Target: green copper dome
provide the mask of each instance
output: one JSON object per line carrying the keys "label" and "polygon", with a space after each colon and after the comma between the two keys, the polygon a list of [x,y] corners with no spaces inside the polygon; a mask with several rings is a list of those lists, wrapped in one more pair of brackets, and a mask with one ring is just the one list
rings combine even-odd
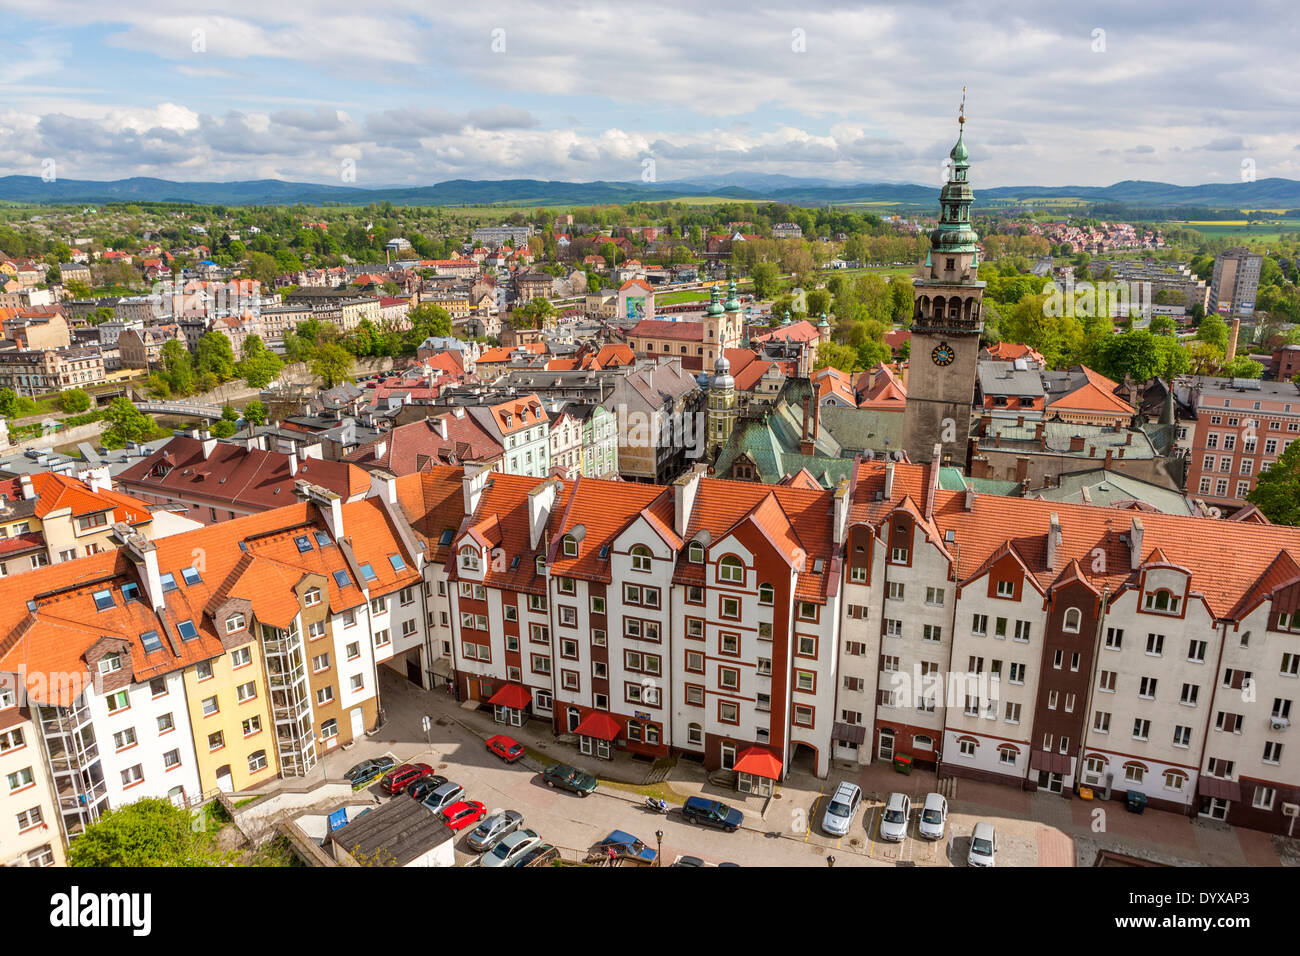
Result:
{"label": "green copper dome", "polygon": [[817,328],[825,328],[829,327],[828,317],[826,313],[822,313],[819,320]]}
{"label": "green copper dome", "polygon": [[950,158],[956,163],[966,163],[969,158],[969,153],[965,146],[961,132],[959,130],[959,139],[950,152]]}
{"label": "green copper dome", "polygon": [[741,305],[738,299],[738,293],[737,284],[734,279],[729,284],[728,297],[725,303],[725,311],[729,313],[737,313],[741,311]]}
{"label": "green copper dome", "polygon": [[723,314],[724,310],[721,300],[719,286],[712,286],[710,301],[709,305],[705,308],[705,314],[709,316],[719,316]]}

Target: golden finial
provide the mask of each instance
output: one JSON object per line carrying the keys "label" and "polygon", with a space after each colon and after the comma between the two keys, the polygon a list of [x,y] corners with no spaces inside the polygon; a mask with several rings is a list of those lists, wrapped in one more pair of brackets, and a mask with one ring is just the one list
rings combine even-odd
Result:
{"label": "golden finial", "polygon": [[964,124],[965,120],[964,111],[964,106],[966,94],[966,87],[963,85],[961,104],[959,110],[959,126]]}

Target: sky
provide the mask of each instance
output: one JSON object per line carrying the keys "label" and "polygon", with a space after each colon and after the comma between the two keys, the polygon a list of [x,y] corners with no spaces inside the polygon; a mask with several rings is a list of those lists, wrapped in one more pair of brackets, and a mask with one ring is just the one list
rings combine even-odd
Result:
{"label": "sky", "polygon": [[973,182],[978,185],[1102,185],[1133,179],[1192,184],[1239,181],[1246,175],[1300,179],[1300,84],[1295,79],[1300,13],[1294,1],[1213,3],[914,0],[904,3],[739,2],[683,3],[390,0],[369,6],[350,0],[228,0],[213,6],[165,0],[0,0],[0,173],[100,180],[145,176],[187,181],[271,179],[358,186],[427,185],[451,179],[698,180],[736,172],[855,182],[942,183],[944,160],[955,138],[964,85]]}

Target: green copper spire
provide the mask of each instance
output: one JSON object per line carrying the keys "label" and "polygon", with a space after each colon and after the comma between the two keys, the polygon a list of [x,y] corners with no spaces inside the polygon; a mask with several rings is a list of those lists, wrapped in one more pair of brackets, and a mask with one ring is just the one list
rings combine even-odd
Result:
{"label": "green copper spire", "polygon": [[825,328],[829,327],[829,324],[827,314],[823,312],[820,316],[820,320],[817,326],[819,328]]}
{"label": "green copper spire", "polygon": [[723,314],[724,310],[721,300],[721,296],[719,286],[714,285],[711,290],[710,304],[705,308],[705,314],[709,316],[719,316]]}
{"label": "green copper spire", "polygon": [[951,161],[949,177],[941,192],[941,212],[938,226],[930,235],[932,250],[945,254],[977,252],[978,236],[970,225],[970,211],[973,200],[973,192],[968,181],[969,153],[964,143],[964,89],[962,109],[959,115],[959,138],[949,154]]}
{"label": "green copper spire", "polygon": [[729,313],[737,313],[741,311],[741,305],[738,299],[738,290],[736,281],[733,279],[729,284],[728,297],[725,303],[725,311]]}

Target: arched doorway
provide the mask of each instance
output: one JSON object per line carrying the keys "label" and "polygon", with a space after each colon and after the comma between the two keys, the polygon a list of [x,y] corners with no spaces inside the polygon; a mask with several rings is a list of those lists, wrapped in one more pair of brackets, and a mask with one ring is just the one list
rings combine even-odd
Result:
{"label": "arched doorway", "polygon": [[790,764],[791,771],[806,773],[817,777],[818,759],[818,752],[816,748],[806,743],[794,743],[791,753]]}

